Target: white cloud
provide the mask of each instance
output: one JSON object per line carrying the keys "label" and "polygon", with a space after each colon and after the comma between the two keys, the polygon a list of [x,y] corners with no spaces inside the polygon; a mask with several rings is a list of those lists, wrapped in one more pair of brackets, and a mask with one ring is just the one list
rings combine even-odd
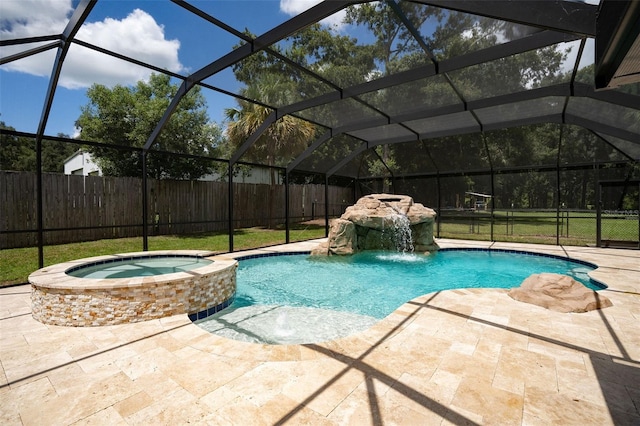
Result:
{"label": "white cloud", "polygon": [[[107,18],[100,22],[85,22],[75,38],[174,72],[179,72],[185,70],[178,58],[179,40],[166,40],[163,27],[157,23],[152,16],[140,9],[136,9],[122,20]],[[94,83],[110,86],[117,84],[133,84],[139,80],[149,78],[150,70],[108,56],[77,45],[72,45],[65,61],[59,84],[64,87],[72,89],[88,87]],[[2,0],[0,12],[2,19],[0,27],[0,38],[7,39],[30,37],[61,33],[65,27],[72,11],[71,0],[15,0]],[[41,76],[49,76],[56,53],[56,48],[47,52],[5,64],[3,70],[21,72]],[[34,47],[35,46],[6,46],[3,50],[2,57]]]}
{"label": "white cloud", "polygon": [[[295,16],[307,10],[321,2],[321,0],[280,0],[280,9],[282,12],[291,16]],[[337,31],[341,29],[345,25],[343,21],[346,14],[345,10],[342,10],[326,18],[319,23],[326,25]]]}
{"label": "white cloud", "polygon": [[0,33],[2,39],[9,38],[18,38],[39,35],[59,34],[63,29],[68,19],[73,10],[71,0],[2,0],[0,3]]}

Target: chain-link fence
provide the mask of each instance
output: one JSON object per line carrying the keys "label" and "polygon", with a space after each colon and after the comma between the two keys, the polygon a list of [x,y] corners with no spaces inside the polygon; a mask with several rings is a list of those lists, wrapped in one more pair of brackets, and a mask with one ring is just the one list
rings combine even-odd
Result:
{"label": "chain-link fence", "polygon": [[610,182],[601,182],[599,186],[600,192],[600,205],[597,223],[597,237],[599,246],[606,247],[640,248],[640,181],[612,181]]}

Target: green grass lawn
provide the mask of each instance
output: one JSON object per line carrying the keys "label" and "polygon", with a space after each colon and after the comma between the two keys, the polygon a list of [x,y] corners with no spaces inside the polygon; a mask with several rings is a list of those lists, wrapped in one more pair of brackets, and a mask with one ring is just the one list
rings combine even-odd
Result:
{"label": "green grass lawn", "polygon": [[[572,212],[567,216],[566,212],[558,226],[555,211],[543,212],[518,212],[494,211],[493,239],[497,241],[514,242],[556,244],[556,234],[560,234],[560,244],[569,245],[596,245],[596,212]],[[446,212],[440,219],[440,238],[461,238],[479,240],[489,240],[491,236],[491,217],[489,212]],[[629,220],[619,216],[603,215],[602,228],[602,240],[638,241],[638,220]]]}
{"label": "green grass lawn", "polygon": [[[142,251],[142,238],[134,237],[57,245],[44,247],[45,266],[81,258],[110,254]],[[228,233],[211,233],[205,234],[182,236],[155,236],[149,237],[149,250],[206,250],[218,252],[229,252]],[[12,284],[26,282],[29,274],[38,269],[38,249],[35,247],[0,250],[0,287]],[[249,228],[234,231],[234,250],[237,251],[286,243],[285,229],[278,229]],[[325,237],[324,227],[311,225],[291,227],[289,241],[293,242]]]}
{"label": "green grass lawn", "polygon": [[[494,217],[493,240],[498,241],[527,243],[556,244],[557,226],[555,212],[517,212],[495,211]],[[49,246],[44,247],[45,266],[80,258],[109,254],[142,251],[142,238],[136,237]],[[487,212],[445,212],[440,219],[440,238],[454,238],[487,241],[491,239],[491,215]],[[226,232],[181,236],[149,236],[149,250],[185,249],[206,250],[221,252],[228,252],[228,236]],[[38,248],[0,250],[0,286],[26,282],[29,274],[38,269]],[[560,244],[582,246],[596,244],[596,212],[571,212],[569,218],[564,218],[560,224]],[[234,247],[236,251],[285,243],[285,231],[281,229],[248,228],[234,231]],[[638,241],[638,221],[611,216],[603,218],[602,240]],[[324,226],[299,224],[290,229],[290,242],[324,237]]]}

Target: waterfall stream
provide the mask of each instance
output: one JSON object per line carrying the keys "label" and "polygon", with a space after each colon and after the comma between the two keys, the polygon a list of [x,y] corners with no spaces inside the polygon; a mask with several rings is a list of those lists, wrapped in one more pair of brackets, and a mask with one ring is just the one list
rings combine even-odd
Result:
{"label": "waterfall stream", "polygon": [[414,252],[414,248],[410,226],[410,222],[407,216],[399,210],[396,206],[390,205],[396,213],[390,217],[393,224],[392,235],[392,239],[395,244],[396,251],[404,253],[409,252],[409,253]]}

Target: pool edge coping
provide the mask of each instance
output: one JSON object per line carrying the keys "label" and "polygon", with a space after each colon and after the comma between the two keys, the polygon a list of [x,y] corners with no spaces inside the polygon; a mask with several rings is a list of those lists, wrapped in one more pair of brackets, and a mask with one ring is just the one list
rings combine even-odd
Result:
{"label": "pool edge coping", "polygon": [[[162,284],[180,279],[186,279],[195,275],[203,276],[220,271],[232,266],[237,260],[224,254],[217,254],[211,251],[199,250],[162,250],[158,251],[148,251],[96,256],[59,263],[38,269],[29,275],[28,281],[31,286],[55,290],[67,289],[72,288],[90,290],[110,290],[120,288],[133,288],[153,284]],[[66,274],[69,270],[86,265],[96,264],[102,261],[115,261],[119,259],[129,259],[137,257],[146,258],[156,256],[160,257],[169,255],[178,255],[200,257],[212,261],[212,263],[190,271],[184,271],[153,276],[121,278],[92,278],[76,277]]]}

